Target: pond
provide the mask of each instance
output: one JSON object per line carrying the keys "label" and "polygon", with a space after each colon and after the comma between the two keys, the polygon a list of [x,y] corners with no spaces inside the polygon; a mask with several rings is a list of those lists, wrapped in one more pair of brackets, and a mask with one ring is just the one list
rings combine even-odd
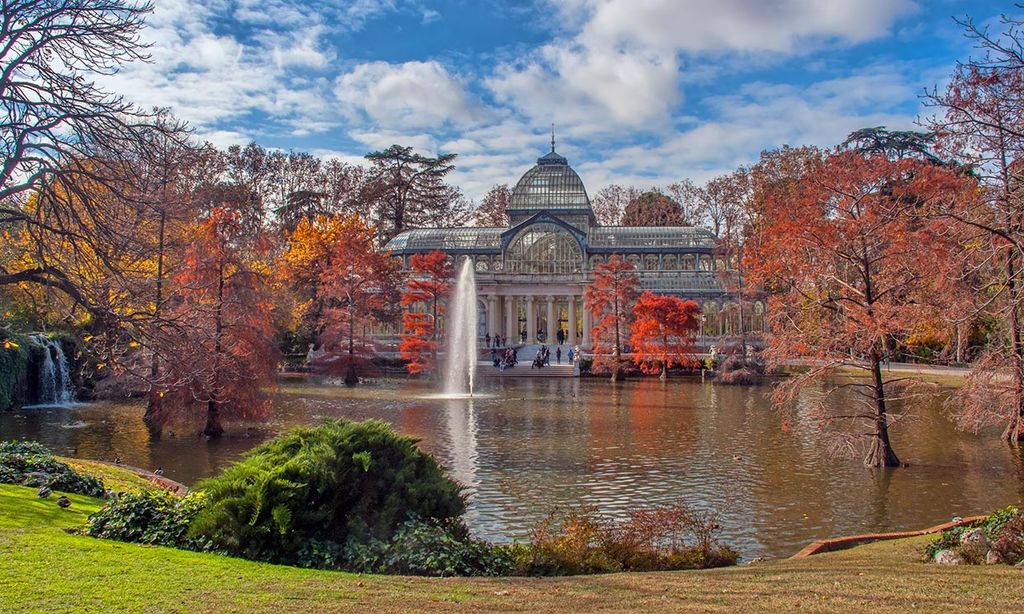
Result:
{"label": "pond", "polygon": [[[210,475],[276,430],[329,417],[385,419],[438,457],[469,493],[468,523],[477,535],[494,540],[522,539],[553,508],[583,503],[611,517],[620,517],[631,508],[681,501],[720,512],[726,541],[739,549],[744,558],[788,556],[818,538],[868,532],[918,529],[965,515],[984,513],[1024,498],[1024,458],[991,433],[978,436],[957,432],[945,413],[942,393],[908,402],[908,419],[893,431],[894,448],[909,467],[886,471],[869,471],[856,459],[834,457],[816,433],[805,407],[785,417],[770,407],[767,387],[726,387],[685,380],[637,380],[615,385],[601,379],[484,379],[481,398],[454,400],[430,398],[427,383],[388,379],[352,390],[299,380],[282,381],[271,424],[258,430],[241,428],[219,442],[174,433],[152,441],[141,420],[142,405],[101,403],[0,413],[0,439],[25,438],[41,441],[60,453],[163,470],[168,477],[189,484]],[[810,405],[813,390],[802,403]]]}

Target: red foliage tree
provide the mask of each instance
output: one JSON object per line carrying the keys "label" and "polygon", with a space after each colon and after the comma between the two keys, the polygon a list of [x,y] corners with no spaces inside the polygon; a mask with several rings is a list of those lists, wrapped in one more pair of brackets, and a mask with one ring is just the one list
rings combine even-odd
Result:
{"label": "red foliage tree", "polygon": [[695,301],[682,299],[673,296],[659,295],[646,290],[635,303],[635,319],[632,325],[630,341],[634,361],[644,373],[659,373],[662,380],[666,378],[668,369],[675,365],[684,365],[696,362],[692,357],[695,351],[694,337],[699,326],[699,307]]}
{"label": "red foliage tree", "polygon": [[324,305],[322,342],[327,353],[315,365],[320,372],[344,375],[345,384],[352,387],[359,382],[359,367],[367,368],[366,356],[372,352],[370,340],[362,331],[391,318],[397,297],[398,277],[398,264],[389,254],[376,251],[374,247],[375,230],[354,214],[343,217],[337,227],[335,238],[329,249],[329,264],[320,276],[318,294]]}
{"label": "red foliage tree", "polygon": [[[969,19],[962,22],[966,35],[983,52],[958,66],[945,92],[933,92],[927,99],[943,114],[931,125],[938,137],[938,149],[942,155],[970,167],[981,186],[973,198],[950,200],[938,213],[976,236],[964,254],[988,265],[973,280],[982,308],[998,324],[1003,341],[991,343],[976,362],[960,393],[962,404],[957,416],[961,427],[975,431],[990,426],[1003,426],[1003,437],[1016,445],[1024,444],[1024,255],[1024,161],[1024,19],[1003,16],[999,28],[976,24]],[[962,311],[951,316],[959,325],[971,311]]]}
{"label": "red foliage tree", "polygon": [[611,381],[620,381],[623,377],[623,362],[621,357],[623,338],[628,332],[633,318],[633,308],[636,300],[640,293],[638,277],[634,265],[616,254],[607,261],[596,266],[593,271],[591,284],[586,289],[586,303],[593,316],[592,332],[594,344],[594,358],[593,369],[600,371],[611,371]]}
{"label": "red foliage tree", "polygon": [[271,313],[272,301],[268,289],[266,268],[252,257],[260,245],[244,245],[244,231],[238,213],[215,207],[208,216],[197,224],[179,274],[175,278],[178,301],[174,308],[182,333],[167,347],[161,348],[167,372],[166,385],[157,395],[159,401],[176,410],[205,408],[206,424],[203,433],[211,438],[223,435],[223,417],[252,419],[264,417],[270,409],[271,401],[266,389],[273,387],[277,357]]}
{"label": "red foliage tree", "polygon": [[681,207],[678,202],[658,191],[648,191],[630,200],[625,209],[621,219],[622,225],[631,226],[659,227],[664,226],[679,226],[684,224]]}
{"label": "red foliage tree", "polygon": [[752,280],[770,293],[769,320],[766,354],[772,366],[797,357],[809,358],[812,366],[806,373],[790,378],[775,391],[777,405],[793,401],[807,384],[820,381],[843,365],[865,370],[870,378],[843,385],[855,389],[866,403],[834,412],[820,405],[819,424],[824,427],[852,421],[862,424],[836,433],[849,446],[867,440],[866,466],[893,467],[901,464],[889,440],[889,427],[894,418],[890,404],[895,381],[886,381],[881,368],[890,338],[905,337],[917,322],[935,313],[945,273],[942,269],[957,247],[949,238],[948,225],[924,220],[913,213],[933,207],[959,188],[960,179],[946,168],[917,159],[888,160],[884,155],[865,155],[842,150],[813,165],[797,186],[780,199],[769,195],[763,204],[759,241],[748,249],[745,262]]}
{"label": "red foliage tree", "polygon": [[410,259],[410,270],[405,291],[401,298],[401,305],[407,309],[403,315],[403,333],[400,348],[400,356],[408,361],[407,370],[413,374],[420,373],[428,368],[428,358],[431,366],[436,364],[439,339],[438,319],[445,311],[444,300],[450,291],[454,277],[454,270],[443,251],[433,251],[425,254],[415,254]]}
{"label": "red foliage tree", "polygon": [[510,220],[507,210],[511,202],[511,191],[507,184],[500,184],[492,187],[484,197],[480,205],[473,214],[479,226],[508,227]]}

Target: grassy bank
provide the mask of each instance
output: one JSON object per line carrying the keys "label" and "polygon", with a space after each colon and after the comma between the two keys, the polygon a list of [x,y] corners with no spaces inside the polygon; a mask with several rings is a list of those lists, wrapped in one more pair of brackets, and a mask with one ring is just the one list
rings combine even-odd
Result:
{"label": "grassy bank", "polygon": [[544,611],[756,611],[782,609],[813,612],[840,611],[1020,611],[1024,606],[1021,590],[1024,572],[1003,566],[943,568],[920,563],[920,553],[929,538],[884,542],[800,560],[773,561],[746,567],[705,571],[533,579],[435,579],[357,575],[290,568],[204,554],[100,540],[69,534],[61,529],[83,525],[88,513],[98,508],[101,501],[73,495],[71,509],[61,510],[53,499],[40,500],[31,488],[0,485],[0,611],[198,611],[351,611],[355,612]]}

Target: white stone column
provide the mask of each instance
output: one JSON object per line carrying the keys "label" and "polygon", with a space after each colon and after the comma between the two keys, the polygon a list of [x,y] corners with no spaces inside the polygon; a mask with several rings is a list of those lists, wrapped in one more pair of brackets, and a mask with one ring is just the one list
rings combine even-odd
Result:
{"label": "white stone column", "polygon": [[549,294],[546,298],[547,303],[546,307],[545,339],[545,343],[549,344],[557,342],[556,331],[556,324],[554,314],[554,297]]}
{"label": "white stone column", "polygon": [[573,348],[577,342],[577,329],[576,306],[577,296],[571,295],[566,297],[568,304],[568,328],[567,333],[568,345]]}
{"label": "white stone column", "polygon": [[508,339],[511,340],[515,339],[514,324],[514,309],[515,297],[511,296],[504,296],[506,319],[504,336]]}
{"label": "white stone column", "polygon": [[582,321],[582,347],[590,348],[592,344],[591,337],[591,313],[584,299]]}
{"label": "white stone column", "polygon": [[526,311],[527,325],[527,343],[537,343],[536,332],[537,332],[536,319],[536,311],[535,307],[536,303],[534,295],[529,295],[525,297],[527,307]]}
{"label": "white stone column", "polygon": [[486,331],[492,338],[498,335],[499,327],[496,320],[498,312],[497,309],[497,296],[492,294],[487,297],[487,318]]}

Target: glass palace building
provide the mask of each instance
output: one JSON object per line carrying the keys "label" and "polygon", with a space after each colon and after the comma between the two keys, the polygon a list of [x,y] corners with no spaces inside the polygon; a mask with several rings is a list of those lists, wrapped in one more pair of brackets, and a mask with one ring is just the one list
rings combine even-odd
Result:
{"label": "glass palace building", "polygon": [[[591,316],[584,304],[584,294],[594,267],[616,253],[636,266],[643,289],[698,301],[704,312],[702,336],[711,337],[733,332],[739,320],[729,315],[732,304],[715,271],[731,265],[726,257],[716,253],[714,235],[699,227],[599,226],[583,182],[564,157],[551,150],[514,185],[508,210],[510,227],[423,228],[404,231],[393,238],[385,247],[407,267],[410,255],[438,250],[447,253],[455,263],[471,257],[476,272],[480,335],[503,336],[520,343],[524,332],[528,343],[551,342],[561,329],[569,345],[591,346]],[[748,319],[762,320],[763,307],[756,303]],[[750,321],[745,326],[758,327],[758,322]]]}

